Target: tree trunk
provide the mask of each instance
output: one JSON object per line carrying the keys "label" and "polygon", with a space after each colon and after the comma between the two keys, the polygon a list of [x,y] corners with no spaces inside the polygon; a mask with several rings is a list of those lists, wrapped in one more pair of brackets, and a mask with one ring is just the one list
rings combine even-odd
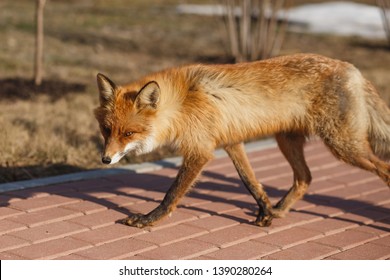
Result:
{"label": "tree trunk", "polygon": [[43,73],[43,44],[44,34],[43,25],[44,27],[43,20],[44,8],[46,1],[47,0],[36,0],[36,31],[35,54],[34,77],[34,82],[36,86],[37,86],[41,85],[42,81]]}

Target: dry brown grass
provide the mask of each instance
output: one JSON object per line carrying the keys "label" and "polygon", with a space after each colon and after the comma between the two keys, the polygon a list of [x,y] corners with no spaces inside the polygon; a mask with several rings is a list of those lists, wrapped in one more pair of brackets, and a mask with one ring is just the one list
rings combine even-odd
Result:
{"label": "dry brown grass", "polygon": [[[222,22],[215,19],[175,14],[175,6],[178,1],[143,0],[87,1],[68,1],[52,0],[47,3],[45,17],[45,79],[41,88],[35,89],[28,81],[32,79],[33,45],[33,0],[1,0],[0,6],[0,97],[0,183],[101,167],[100,160],[101,138],[92,112],[98,101],[95,80],[97,72],[106,73],[118,83],[129,82],[147,73],[175,65],[197,62],[224,62],[229,61],[225,30]],[[288,33],[281,53],[313,52],[351,61],[376,85],[390,104],[390,54],[385,42],[373,42],[354,38],[302,35]],[[165,149],[138,159],[129,157],[122,163],[157,159],[168,154]],[[209,2],[204,0],[187,2]]]}

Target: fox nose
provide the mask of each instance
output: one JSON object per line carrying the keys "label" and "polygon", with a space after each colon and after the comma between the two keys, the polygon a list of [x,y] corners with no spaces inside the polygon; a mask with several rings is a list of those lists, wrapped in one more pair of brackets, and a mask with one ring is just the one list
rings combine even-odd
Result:
{"label": "fox nose", "polygon": [[105,164],[110,164],[111,162],[111,158],[108,156],[103,156],[102,158],[102,162]]}

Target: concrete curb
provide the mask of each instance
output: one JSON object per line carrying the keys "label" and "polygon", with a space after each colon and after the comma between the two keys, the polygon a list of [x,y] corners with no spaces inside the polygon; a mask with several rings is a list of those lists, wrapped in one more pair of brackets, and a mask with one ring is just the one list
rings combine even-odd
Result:
{"label": "concrete curb", "polygon": [[[71,182],[98,178],[106,176],[129,173],[141,173],[152,172],[163,168],[176,167],[181,165],[182,157],[174,157],[152,162],[148,162],[137,164],[130,164],[109,169],[93,170],[62,175],[36,179],[0,184],[0,193],[3,192],[25,189],[42,186],[58,184],[67,182]],[[249,152],[259,151],[273,147],[276,147],[276,143],[273,138],[247,143],[245,146],[246,151]],[[215,151],[215,157],[220,158],[228,156],[222,148]]]}

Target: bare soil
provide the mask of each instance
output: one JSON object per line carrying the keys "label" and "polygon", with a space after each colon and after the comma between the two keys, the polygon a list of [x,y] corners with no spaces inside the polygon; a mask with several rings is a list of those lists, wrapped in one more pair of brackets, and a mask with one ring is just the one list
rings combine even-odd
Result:
{"label": "bare soil", "polygon": [[[210,3],[205,0],[190,1],[132,0],[97,1],[81,0],[76,1],[54,0],[48,1],[45,10],[45,80],[39,88],[32,85],[34,32],[34,1],[24,0],[1,0],[0,8],[0,183],[36,178],[104,167],[100,163],[101,138],[92,111],[97,106],[96,73],[101,72],[106,74],[119,84],[129,82],[151,72],[178,65],[192,63],[220,63],[233,62],[228,53],[226,33],[221,19],[177,14],[174,7],[179,3]],[[372,81],[388,104],[390,104],[390,49],[387,41],[376,41],[353,37],[341,37],[329,35],[316,35],[287,33],[280,55],[301,52],[317,53],[352,62]],[[120,164],[155,160],[173,154],[165,148],[140,158],[127,157]],[[308,1],[303,1],[294,1],[295,5]]]}

